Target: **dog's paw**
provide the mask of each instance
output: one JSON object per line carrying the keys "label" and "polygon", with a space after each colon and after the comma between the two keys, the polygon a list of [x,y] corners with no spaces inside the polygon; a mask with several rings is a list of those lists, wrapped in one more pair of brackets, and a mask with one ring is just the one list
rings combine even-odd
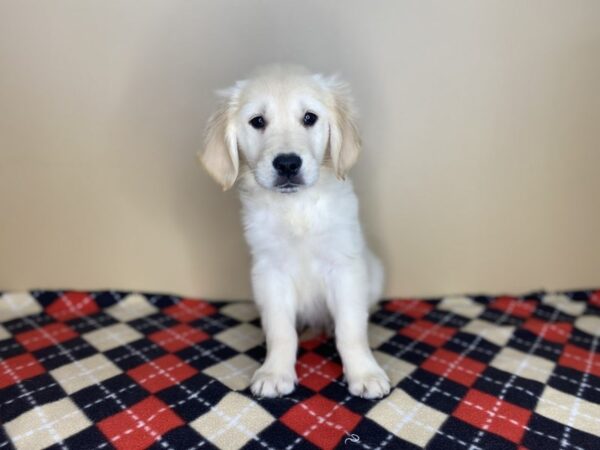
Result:
{"label": "dog's paw", "polygon": [[353,395],[368,399],[374,399],[381,398],[390,393],[390,383],[389,379],[383,370],[379,369],[380,370],[370,371],[359,375],[347,376],[349,392]]}
{"label": "dog's paw", "polygon": [[296,377],[295,373],[291,374],[285,373],[278,373],[259,369],[255,373],[252,379],[251,386],[251,392],[256,396],[269,398],[280,397],[289,394],[295,389]]}

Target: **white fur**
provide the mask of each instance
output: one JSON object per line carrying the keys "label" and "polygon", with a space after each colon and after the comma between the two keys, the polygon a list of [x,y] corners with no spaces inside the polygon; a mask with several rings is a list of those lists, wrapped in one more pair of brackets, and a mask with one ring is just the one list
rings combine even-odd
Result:
{"label": "white fur", "polygon": [[[367,341],[368,308],[382,295],[383,267],[366,245],[358,218],[358,202],[350,180],[344,177],[356,160],[360,149],[360,142],[354,120],[354,110],[346,85],[338,80],[310,74],[301,68],[286,66],[271,66],[224,92],[225,102],[209,123],[206,146],[201,158],[209,173],[227,190],[239,178],[245,235],[252,254],[252,279],[255,301],[260,311],[267,342],[267,356],[263,365],[254,375],[251,389],[255,395],[269,397],[284,395],[292,392],[296,379],[294,367],[298,341],[296,327],[308,326],[334,330],[350,393],[368,398],[377,398],[387,394],[390,388],[389,379],[374,359]],[[277,174],[271,161],[281,153],[295,153],[302,158],[301,172],[305,185],[289,190],[278,189],[275,185]],[[264,116],[268,124],[264,130],[256,130],[247,123],[258,114]],[[319,117],[314,127],[304,127],[301,120],[307,110]]]}

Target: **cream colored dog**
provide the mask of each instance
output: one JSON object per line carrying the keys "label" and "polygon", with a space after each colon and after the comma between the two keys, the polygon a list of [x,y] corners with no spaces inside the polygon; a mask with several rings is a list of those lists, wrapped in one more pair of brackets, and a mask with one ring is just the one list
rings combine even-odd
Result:
{"label": "cream colored dog", "polygon": [[273,397],[292,393],[296,381],[295,364],[298,340],[296,328],[305,326],[333,328],[350,393],[368,398],[380,398],[390,391],[389,379],[373,357],[367,341],[368,308],[382,295],[383,267],[366,245],[358,218],[358,202],[347,174],[359,155],[360,141],[354,119],[355,115],[347,85],[333,77],[310,74],[302,68],[277,65],[261,69],[252,78],[239,82],[222,93],[225,101],[209,121],[204,152],[199,157],[214,179],[228,190],[239,177],[245,233],[252,255],[252,280],[255,301],[259,308],[267,343],[267,359],[254,375],[250,389],[256,396]]}

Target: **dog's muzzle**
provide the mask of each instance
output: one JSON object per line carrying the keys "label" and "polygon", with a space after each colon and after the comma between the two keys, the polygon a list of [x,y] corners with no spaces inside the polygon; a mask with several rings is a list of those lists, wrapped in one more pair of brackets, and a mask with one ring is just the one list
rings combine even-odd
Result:
{"label": "dog's muzzle", "polygon": [[273,186],[281,192],[295,192],[299,186],[303,185],[304,181],[300,173],[300,171],[302,164],[302,159],[296,154],[290,153],[288,154],[279,154],[273,161],[273,166],[277,173],[277,177]]}

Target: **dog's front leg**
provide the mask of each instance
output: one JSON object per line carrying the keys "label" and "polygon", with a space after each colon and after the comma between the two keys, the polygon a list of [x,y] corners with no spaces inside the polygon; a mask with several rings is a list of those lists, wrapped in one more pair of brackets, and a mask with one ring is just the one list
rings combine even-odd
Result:
{"label": "dog's front leg", "polygon": [[389,378],[376,361],[369,347],[367,331],[368,323],[368,288],[366,272],[358,263],[356,266],[337,270],[332,272],[328,281],[329,287],[328,305],[334,319],[335,327],[336,345],[342,360],[345,376],[351,394],[367,398],[380,398],[389,393],[390,389]]}
{"label": "dog's front leg", "polygon": [[254,271],[252,279],[255,299],[261,313],[261,322],[266,338],[267,354],[264,363],[255,373],[252,380],[251,389],[254,395],[261,397],[276,397],[292,393],[297,379],[295,367],[298,339],[295,324],[296,315],[295,308],[295,290],[291,279],[280,271],[276,269],[268,270]]}

